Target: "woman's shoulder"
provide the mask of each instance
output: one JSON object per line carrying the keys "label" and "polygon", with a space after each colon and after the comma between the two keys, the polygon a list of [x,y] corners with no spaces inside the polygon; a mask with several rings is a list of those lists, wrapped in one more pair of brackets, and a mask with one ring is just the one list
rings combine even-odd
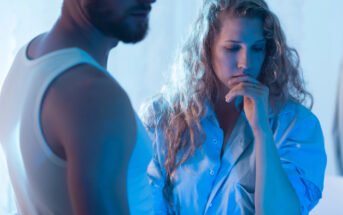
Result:
{"label": "woman's shoulder", "polygon": [[313,112],[307,107],[304,105],[293,101],[289,101],[282,105],[282,106],[277,116],[278,118],[282,118],[286,117],[289,118],[305,119],[310,118],[317,119],[317,118]]}
{"label": "woman's shoulder", "polygon": [[162,96],[162,95],[158,94],[145,102],[141,105],[139,111],[139,115],[144,125],[148,128],[156,127],[162,123],[166,118],[167,108],[168,108],[166,99]]}
{"label": "woman's shoulder", "polygon": [[310,109],[303,105],[295,102],[288,102],[284,104],[277,117],[278,127],[279,127],[278,131],[283,137],[286,133],[292,139],[302,139],[303,141],[314,140],[321,142],[323,138],[322,131],[319,119],[316,116]]}

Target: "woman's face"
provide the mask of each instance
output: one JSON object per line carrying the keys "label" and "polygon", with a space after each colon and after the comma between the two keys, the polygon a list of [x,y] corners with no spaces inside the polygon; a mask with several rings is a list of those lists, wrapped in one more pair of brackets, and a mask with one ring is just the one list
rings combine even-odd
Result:
{"label": "woman's face", "polygon": [[221,31],[215,36],[212,48],[212,63],[215,74],[222,84],[225,89],[229,91],[228,82],[231,77],[243,75],[248,75],[256,79],[258,79],[265,56],[265,52],[266,42],[263,35],[263,27],[262,20],[258,18],[251,18],[224,16],[221,20]]}

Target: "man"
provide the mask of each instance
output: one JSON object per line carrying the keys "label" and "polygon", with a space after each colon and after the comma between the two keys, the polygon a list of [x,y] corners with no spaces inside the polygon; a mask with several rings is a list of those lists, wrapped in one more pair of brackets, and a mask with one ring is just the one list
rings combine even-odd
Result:
{"label": "man", "polygon": [[19,214],[75,214],[79,215],[98,214],[141,214],[146,214],[151,211],[149,194],[145,178],[145,171],[151,156],[149,152],[149,142],[125,92],[110,74],[106,70],[109,51],[121,41],[127,43],[134,43],[143,39],[148,29],[148,17],[152,4],[156,0],[64,0],[61,16],[51,30],[35,38],[19,52],[5,81],[0,95],[0,140],[6,154],[10,174],[16,197]]}

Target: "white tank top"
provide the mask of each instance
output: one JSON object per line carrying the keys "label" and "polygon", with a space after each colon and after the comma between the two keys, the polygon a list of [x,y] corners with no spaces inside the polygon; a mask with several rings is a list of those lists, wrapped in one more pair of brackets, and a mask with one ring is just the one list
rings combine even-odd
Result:
{"label": "white tank top", "polygon": [[[6,156],[10,176],[16,197],[18,211],[19,215],[73,215],[67,187],[66,161],[55,155],[44,138],[40,122],[40,108],[44,94],[54,79],[70,68],[80,64],[89,64],[96,67],[105,73],[109,73],[103,68],[90,56],[85,52],[77,48],[62,49],[45,55],[35,60],[29,60],[26,53],[28,45],[26,45],[18,53],[3,85],[0,98],[0,141]],[[131,214],[152,214],[152,199],[146,174],[147,166],[151,159],[152,150],[150,139],[136,113],[137,135],[136,144],[129,163],[127,187],[129,205]]]}

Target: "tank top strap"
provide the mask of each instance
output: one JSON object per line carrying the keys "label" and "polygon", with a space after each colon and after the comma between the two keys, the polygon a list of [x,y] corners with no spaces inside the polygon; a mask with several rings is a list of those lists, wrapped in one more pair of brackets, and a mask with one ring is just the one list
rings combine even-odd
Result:
{"label": "tank top strap", "polygon": [[95,67],[103,72],[108,73],[99,63],[86,52],[78,48],[68,48],[55,51],[33,60],[29,59],[26,53],[27,47],[22,50],[24,52],[21,55],[25,64],[27,64],[28,71],[32,72],[28,81],[29,85],[28,89],[30,89],[27,95],[31,99],[27,102],[31,103],[25,106],[34,108],[30,111],[32,114],[33,131],[39,140],[38,142],[45,155],[55,164],[61,167],[65,167],[66,162],[57,156],[48,145],[43,134],[40,122],[40,115],[41,107],[44,97],[50,86],[59,76],[73,67],[83,64],[88,64]]}
{"label": "tank top strap", "polygon": [[27,51],[29,44],[26,44],[21,51],[22,61],[29,66],[38,66],[37,64],[42,64],[44,65],[39,65],[39,67],[47,65],[51,68],[49,71],[56,71],[63,72],[69,69],[74,66],[81,64],[88,64],[93,66],[100,70],[104,71],[104,72],[108,73],[106,69],[101,66],[97,61],[86,52],[80,48],[74,47],[57,50],[44,55],[36,59],[30,59],[28,56]]}

